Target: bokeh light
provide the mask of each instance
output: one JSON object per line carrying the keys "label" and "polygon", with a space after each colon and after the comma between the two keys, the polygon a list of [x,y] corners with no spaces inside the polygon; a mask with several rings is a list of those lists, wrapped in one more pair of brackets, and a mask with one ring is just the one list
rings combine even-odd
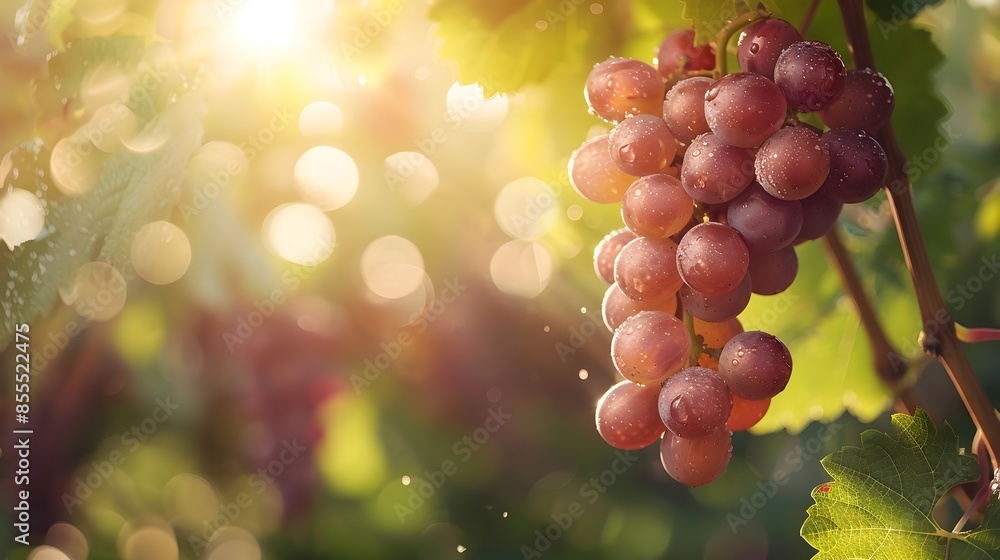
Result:
{"label": "bokeh light", "polygon": [[46,533],[45,539],[45,543],[60,550],[71,560],[87,560],[90,547],[87,538],[80,529],[75,526],[68,523],[59,522],[52,525]]}
{"label": "bokeh light", "polygon": [[493,255],[490,264],[490,271],[494,284],[503,292],[527,298],[533,298],[541,294],[547,286],[554,270],[553,259],[549,250],[538,242],[526,240],[514,240],[501,245]]}
{"label": "bokeh light", "polygon": [[337,135],[342,129],[344,122],[344,116],[342,110],[334,103],[327,101],[314,101],[303,108],[299,115],[298,124],[300,132],[305,139],[314,141],[327,139]]}
{"label": "bokeh light", "polygon": [[65,194],[71,196],[77,196],[87,193],[97,186],[102,169],[100,159],[96,157],[99,150],[91,141],[82,134],[74,134],[61,139],[53,146],[50,161],[51,175],[56,187]]}
{"label": "bokeh light", "polygon": [[123,535],[120,539],[121,547],[121,559],[126,560],[179,560],[179,550],[176,537],[168,526],[150,525],[134,529],[128,526],[123,529]]}
{"label": "bokeh light", "polygon": [[121,273],[108,263],[95,261],[84,264],[77,270],[72,287],[68,290],[60,289],[59,294],[64,304],[73,306],[79,315],[93,321],[107,321],[117,316],[123,308],[126,300],[126,283]]}
{"label": "bokeh light", "polygon": [[302,203],[290,203],[278,207],[271,211],[265,219],[262,228],[262,234],[266,244],[274,253],[288,261],[305,266],[315,266],[328,258],[333,250],[336,238],[333,225],[328,216],[315,206]]}
{"label": "bokeh light", "polygon": [[164,221],[155,221],[142,226],[133,239],[131,246],[132,263],[138,275],[148,282],[159,285],[169,284],[178,280],[185,274],[191,261],[191,246],[186,234],[174,224]]}
{"label": "bokeh light", "polygon": [[389,235],[374,240],[365,249],[361,257],[361,273],[367,287],[374,293],[382,297],[392,299],[405,297],[421,287],[425,276],[423,257],[418,247],[406,238],[394,235]]}
{"label": "bokeh light", "polygon": [[45,212],[40,199],[32,193],[24,190],[15,188],[0,196],[0,237],[11,250],[22,243],[36,238],[43,228],[45,221]]}
{"label": "bokeh light", "polygon": [[409,151],[393,153],[384,160],[385,178],[391,192],[400,194],[403,198],[414,204],[419,204],[428,198],[439,186],[439,175],[436,167],[432,161],[422,153]]}
{"label": "bokeh light", "polygon": [[42,545],[32,551],[28,556],[28,560],[75,560],[59,549],[48,545]]}
{"label": "bokeh light", "polygon": [[354,160],[345,152],[339,149],[327,146],[317,146],[306,151],[297,161],[294,172],[296,184],[300,193],[305,200],[326,211],[337,209],[349,203],[356,193],[359,185],[359,172]]}
{"label": "bokeh light", "polygon": [[504,186],[497,196],[494,206],[494,214],[501,229],[511,237],[525,239],[537,239],[549,231],[558,220],[560,215],[557,199],[552,189],[542,181],[533,177],[524,177],[515,180]]}

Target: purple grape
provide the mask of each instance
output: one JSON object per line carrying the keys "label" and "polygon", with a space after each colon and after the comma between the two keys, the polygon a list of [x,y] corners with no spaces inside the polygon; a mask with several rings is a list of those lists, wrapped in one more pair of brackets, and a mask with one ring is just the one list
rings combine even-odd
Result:
{"label": "purple grape", "polygon": [[729,204],[726,214],[728,225],[741,234],[749,250],[761,252],[775,251],[791,244],[798,235],[802,227],[803,215],[801,202],[796,200],[787,201],[776,198],[767,193],[760,185],[755,183],[749,187],[738,197]]}
{"label": "purple grape", "polygon": [[822,137],[830,153],[830,172],[819,192],[830,199],[844,203],[856,203],[865,201],[875,195],[885,183],[888,171],[888,162],[885,152],[877,141],[861,129],[836,129],[825,132]]}
{"label": "purple grape", "polygon": [[786,346],[775,336],[759,331],[749,331],[734,336],[723,349],[719,361],[719,372],[734,395],[749,400],[761,400],[771,398],[781,392],[787,384],[792,371],[792,358]]}
{"label": "purple grape", "polygon": [[571,185],[578,194],[592,201],[600,203],[618,203],[635,178],[621,171],[611,159],[609,152],[609,135],[601,135],[586,141],[573,153],[568,165],[568,169]]}
{"label": "purple grape", "polygon": [[761,295],[773,295],[784,291],[793,283],[798,271],[798,259],[796,253],[792,245],[772,252],[750,252],[749,274],[751,279],[752,292]]}
{"label": "purple grape", "polygon": [[813,112],[827,108],[840,97],[846,84],[847,72],[844,64],[838,53],[827,44],[816,41],[799,41],[789,46],[780,54],[774,68],[774,81],[785,95],[789,107],[802,112]]}
{"label": "purple grape", "polygon": [[741,72],[727,75],[713,83],[705,95],[705,114],[707,122],[713,133],[727,144],[745,148],[757,147],[780,128],[786,117],[787,107],[785,97],[775,83],[757,74]]}
{"label": "purple grape", "polygon": [[709,44],[694,46],[694,40],[695,34],[693,30],[688,29],[674,30],[662,41],[657,50],[657,56],[656,63],[660,73],[664,79],[674,78],[678,70],[685,72],[699,70],[712,70],[715,66],[715,51],[713,46]]}
{"label": "purple grape", "polygon": [[613,447],[624,450],[635,450],[644,448],[656,442],[666,430],[658,415],[658,387],[644,387],[628,381],[622,381],[611,387],[599,400],[596,408],[595,419],[598,432],[605,441]]}
{"label": "purple grape", "polygon": [[682,306],[692,316],[707,322],[722,322],[734,318],[745,309],[751,299],[751,279],[748,273],[741,282],[731,291],[718,295],[707,295],[696,291],[685,284],[680,288],[679,293]]}
{"label": "purple grape", "polygon": [[671,432],[681,437],[693,439],[707,436],[725,426],[732,408],[732,395],[722,378],[713,370],[702,367],[689,367],[668,378],[659,393],[658,405],[659,415],[662,421]]}
{"label": "purple grape", "polygon": [[829,230],[833,228],[844,205],[825,197],[821,191],[801,200],[803,212],[803,227],[793,244],[798,244],[805,241],[817,239],[825,235]]}
{"label": "purple grape", "polygon": [[830,154],[821,137],[806,126],[790,126],[782,129],[769,138],[761,147],[756,156],[755,167],[757,178],[762,187],[771,195],[784,200],[801,200],[816,192],[827,178],[830,167]]}
{"label": "purple grape", "polygon": [[890,121],[894,106],[894,92],[887,79],[881,74],[866,68],[847,72],[846,84],[840,97],[826,109],[820,112],[821,119],[830,128],[862,129],[872,135]]}
{"label": "purple grape", "polygon": [[732,146],[725,143],[715,134],[707,133],[699,136],[691,143],[686,152],[681,170],[681,179],[683,187],[692,198],[704,203],[715,204],[729,201],[736,197],[753,181],[755,171],[754,166],[756,150]]}
{"label": "purple grape", "polygon": [[677,298],[675,293],[661,299],[650,302],[643,302],[632,300],[626,296],[616,284],[612,284],[606,292],[602,304],[602,316],[609,331],[613,332],[626,320],[642,311],[661,311],[671,314],[675,313],[677,305]]}
{"label": "purple grape", "polygon": [[774,80],[774,70],[775,64],[782,51],[791,44],[802,40],[801,36],[795,27],[786,21],[775,18],[770,18],[754,22],[743,30],[738,41],[737,58],[740,69],[744,71],[760,75],[770,80]]}
{"label": "purple grape", "polygon": [[684,235],[678,245],[677,256],[677,268],[683,281],[694,290],[706,295],[718,295],[731,291],[746,277],[749,263],[749,255],[747,247],[740,235],[729,226],[715,222],[697,224]]}
{"label": "purple grape", "polygon": [[684,144],[688,144],[698,136],[710,131],[705,115],[705,94],[714,81],[707,77],[692,77],[679,82],[668,91],[663,106],[663,118],[671,132],[678,141]]}
{"label": "purple grape", "polygon": [[703,438],[693,439],[686,439],[666,431],[660,445],[660,455],[662,464],[666,472],[679,483],[694,487],[704,485],[717,479],[725,470],[732,455],[731,431],[725,429],[721,429]]}

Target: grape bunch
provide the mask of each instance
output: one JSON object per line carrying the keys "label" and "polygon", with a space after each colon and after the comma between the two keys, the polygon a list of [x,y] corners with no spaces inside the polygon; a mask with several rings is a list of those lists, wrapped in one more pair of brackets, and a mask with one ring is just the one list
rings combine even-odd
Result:
{"label": "grape bunch", "polygon": [[613,125],[611,132],[588,139],[570,158],[569,173],[573,188],[585,198],[601,203],[620,203],[624,227],[608,234],[595,248],[595,273],[609,285],[603,301],[603,319],[612,332],[611,355],[615,368],[625,379],[608,390],[596,406],[598,433],[613,447],[630,450],[646,447],[658,441],[664,470],[681,483],[696,486],[716,480],[730,461],[732,432],[750,428],[764,416],[772,398],[785,388],[792,371],[792,357],[777,337],[761,331],[744,332],[738,318],[753,294],[772,295],[788,289],[799,271],[795,245],[822,237],[833,227],[844,204],[863,202],[880,191],[889,169],[886,154],[872,135],[890,120],[895,96],[885,77],[866,69],[848,70],[837,52],[823,42],[807,41],[786,21],[769,18],[755,21],[743,30],[736,51],[740,71],[720,76],[713,45],[694,45],[691,30],[674,31],[660,45],[655,67],[638,60],[613,57],[595,66],[586,81],[585,95],[591,112]]}

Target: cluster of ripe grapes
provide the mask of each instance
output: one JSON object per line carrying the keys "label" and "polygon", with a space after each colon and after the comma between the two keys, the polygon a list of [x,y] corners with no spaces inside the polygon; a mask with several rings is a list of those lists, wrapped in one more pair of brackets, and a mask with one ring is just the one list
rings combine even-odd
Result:
{"label": "cluster of ripe grapes", "polygon": [[[614,365],[626,380],[611,387],[596,406],[597,431],[611,446],[638,450],[659,440],[663,468],[680,483],[696,486],[715,480],[730,462],[732,431],[749,429],[763,417],[773,397],[785,388],[793,368],[790,353],[777,337],[760,331],[744,332],[737,318],[754,294],[773,295],[789,288],[799,269],[794,245],[821,237],[833,227],[844,204],[862,202],[880,191],[889,169],[886,154],[871,134],[888,122],[894,106],[893,90],[884,77],[867,69],[847,70],[838,53],[825,43],[804,40],[794,26],[780,19],[761,19],[746,27],[739,39],[737,55],[740,71],[715,79],[703,76],[717,66],[712,45],[695,46],[691,30],[672,32],[659,47],[656,68],[638,60],[614,57],[596,65],[587,79],[585,93],[592,112],[615,126],[610,133],[588,139],[573,155],[568,166],[572,185],[583,196],[599,203],[621,203],[624,227],[609,234],[595,249],[597,275],[610,285],[603,302],[604,321],[614,334],[611,349]],[[825,132],[798,117],[814,112],[829,129]]]}

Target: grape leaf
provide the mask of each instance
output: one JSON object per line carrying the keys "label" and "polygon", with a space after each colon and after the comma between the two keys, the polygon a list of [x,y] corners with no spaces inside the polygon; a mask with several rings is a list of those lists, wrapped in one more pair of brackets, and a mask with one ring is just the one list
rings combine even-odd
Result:
{"label": "grape leaf", "polygon": [[[869,26],[872,48],[879,71],[885,75],[894,88],[896,103],[892,119],[892,124],[898,140],[912,167],[922,173],[940,160],[940,152],[955,140],[947,128],[941,129],[941,124],[952,112],[936,89],[934,74],[944,60],[944,55],[934,43],[929,31],[914,27],[912,23],[896,26],[888,31],[877,22]],[[919,60],[921,64],[907,64],[906,60]],[[935,150],[932,157],[924,152],[928,149]]]}
{"label": "grape leaf", "polygon": [[490,0],[439,0],[430,8],[428,16],[439,23],[438,35],[442,40],[441,56],[458,61],[460,81],[465,84],[479,82],[487,96],[500,92],[512,92],[528,84],[543,82],[556,67],[590,65],[606,57],[615,50],[609,46],[621,39],[612,32],[595,33],[599,27],[608,32],[614,27],[604,21],[614,17],[611,6],[596,13],[587,3],[574,0],[519,0],[508,2],[494,2]]}
{"label": "grape leaf", "polygon": [[756,0],[682,0],[684,4],[684,18],[691,21],[695,32],[694,44],[701,44],[714,41],[718,32],[730,21],[737,16],[755,10],[758,2],[770,8],[770,2],[760,2]]}
{"label": "grape leaf", "polygon": [[[1,311],[4,319],[0,322],[0,349],[12,339],[14,324],[31,321],[55,305],[59,288],[70,288],[77,269],[85,263],[96,260],[108,263],[129,279],[130,245],[135,232],[146,223],[163,217],[178,199],[180,177],[188,159],[201,142],[203,103],[198,94],[187,94],[162,113],[161,121],[170,131],[168,140],[157,149],[144,153],[135,153],[124,150],[110,156],[103,166],[98,184],[92,191],[53,206],[46,218],[46,230],[39,239],[23,243],[12,251],[0,247],[0,266],[6,273]],[[19,172],[31,174],[36,171],[24,169]]]}
{"label": "grape leaf", "polygon": [[867,5],[880,19],[897,25],[905,22],[914,17],[924,8],[933,5],[937,4],[942,0],[867,0]]}
{"label": "grape leaf", "polygon": [[835,481],[818,486],[811,494],[816,503],[810,507],[800,534],[819,552],[813,559],[832,560],[862,558],[924,560],[947,558],[953,560],[1000,559],[1000,506],[994,499],[990,504],[982,526],[973,531],[955,534],[941,528],[933,517],[933,509],[947,491],[956,485],[977,480],[979,475],[976,458],[958,450],[958,437],[947,423],[938,427],[923,410],[918,409],[914,416],[895,414],[892,418],[893,434],[870,430],[862,433],[862,447],[846,447],[824,458],[821,463]]}

